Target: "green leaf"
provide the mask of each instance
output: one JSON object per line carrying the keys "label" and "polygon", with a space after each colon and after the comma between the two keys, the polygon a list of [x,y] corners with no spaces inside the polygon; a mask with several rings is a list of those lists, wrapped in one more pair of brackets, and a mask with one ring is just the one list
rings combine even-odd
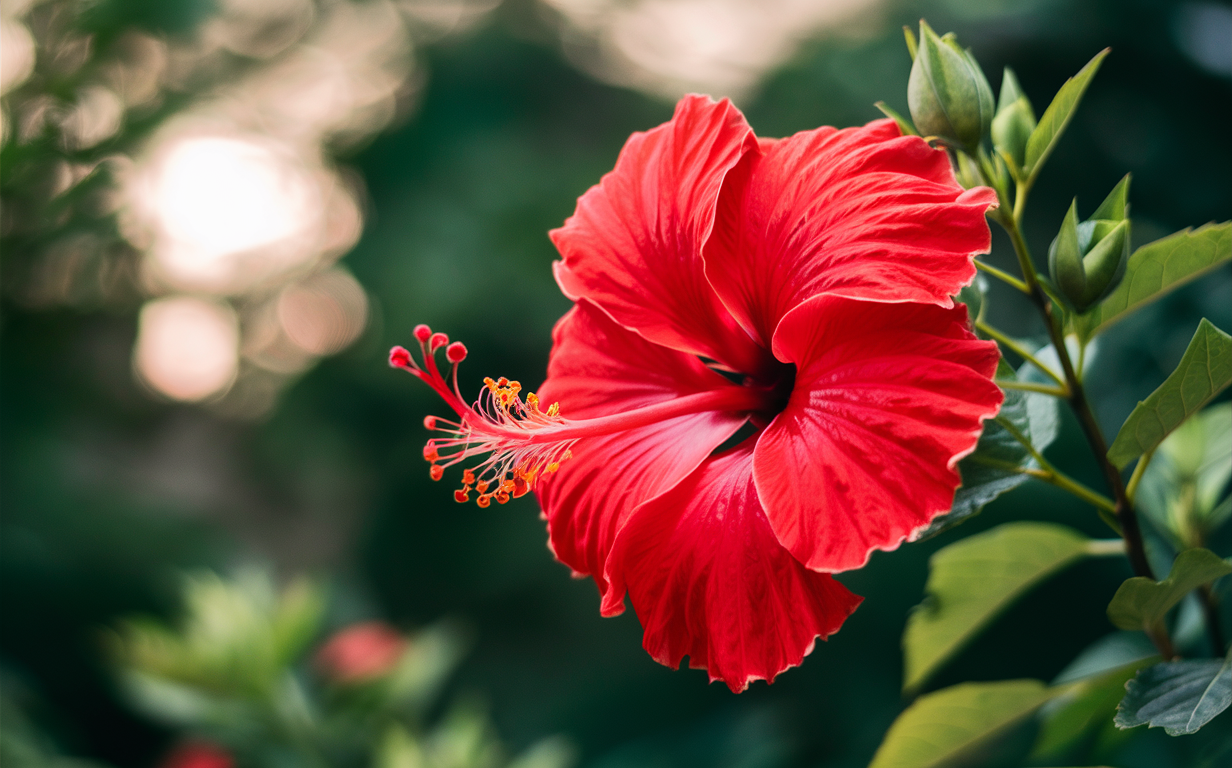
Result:
{"label": "green leaf", "polygon": [[926,600],[910,614],[903,640],[905,669],[904,690],[914,690],[1017,598],[1048,576],[1088,553],[1088,539],[1069,528],[1045,523],[1019,522],[1006,524],[943,548],[931,557]]}
{"label": "green leaf", "polygon": [[1209,407],[1187,420],[1162,442],[1142,477],[1135,499],[1135,506],[1149,517],[1159,530],[1167,532],[1181,548],[1202,546],[1207,536],[1221,525],[1231,502],[1226,498],[1221,508],[1219,501],[1232,476],[1232,403],[1225,402]]}
{"label": "green leaf", "polygon": [[1089,339],[1123,317],[1175,289],[1209,272],[1232,259],[1232,221],[1218,224],[1208,224],[1196,230],[1186,229],[1140,247],[1129,258],[1125,276],[1116,289],[1098,305],[1075,319],[1075,330],[1084,338]]}
{"label": "green leaf", "polygon": [[1232,565],[1206,549],[1193,548],[1183,551],[1175,558],[1169,577],[1160,583],[1146,577],[1132,577],[1121,584],[1108,607],[1107,613],[1113,624],[1122,629],[1141,630],[1155,625],[1191,590],[1232,572]]}
{"label": "green leaf", "polygon": [[1024,170],[1033,181],[1070,121],[1079,102],[1095,73],[1110,50],[1105,49],[1099,53],[1073,77],[1064,83],[1042,116],[1027,143]]}
{"label": "green leaf", "polygon": [[[1041,452],[1055,440],[1059,427],[1058,405],[1056,399],[1046,395],[1015,390],[1005,390],[1005,400],[997,419],[985,422],[985,427],[975,451],[960,462],[959,468],[963,483],[957,491],[949,513],[938,517],[917,537],[916,541],[930,538],[961,523],[979,513],[985,505],[1004,493],[1026,482],[1030,477],[1021,470],[1038,468],[1038,464],[1027,450],[1001,422],[1008,422]],[[998,365],[998,379],[1015,379],[1013,368],[1003,361]],[[1025,368],[1016,375],[1020,381],[1035,373],[1026,371]]]}
{"label": "green leaf", "polygon": [[920,697],[895,720],[868,768],[929,768],[946,764],[974,747],[1026,718],[1055,694],[1038,680],[1014,680],[988,683],[965,683]]}
{"label": "green leaf", "polygon": [[272,621],[271,630],[275,656],[281,664],[290,665],[302,652],[319,631],[325,608],[325,596],[319,586],[302,576],[289,584],[282,593]]}
{"label": "green leaf", "polygon": [[1232,338],[1204,318],[1201,323],[1176,369],[1158,389],[1137,405],[1121,428],[1108,453],[1108,460],[1121,469],[1142,454],[1152,451],[1187,418],[1201,409],[1232,382]]}
{"label": "green leaf", "polygon": [[1134,677],[1137,671],[1159,657],[1146,657],[1107,671],[1073,686],[1071,690],[1048,705],[1041,714],[1042,724],[1031,753],[1032,760],[1043,760],[1064,755],[1085,737],[1111,721],[1124,694],[1126,682]]}
{"label": "green leaf", "polygon": [[918,132],[910,122],[890,107],[883,101],[878,101],[873,105],[885,115],[895,121],[903,135],[908,135],[919,136]]}
{"label": "green leaf", "polygon": [[1121,728],[1130,728],[1146,724],[1150,727],[1163,727],[1170,736],[1195,733],[1232,704],[1232,654],[1224,660],[1190,660],[1160,663],[1141,671],[1126,687],[1127,692],[1119,707],[1114,723]]}

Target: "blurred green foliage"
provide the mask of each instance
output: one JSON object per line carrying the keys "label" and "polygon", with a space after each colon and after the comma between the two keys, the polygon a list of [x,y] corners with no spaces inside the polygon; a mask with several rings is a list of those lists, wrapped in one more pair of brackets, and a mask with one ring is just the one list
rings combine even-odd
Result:
{"label": "blurred green foliage", "polygon": [[[735,697],[696,673],[663,669],[642,652],[636,617],[599,618],[595,590],[552,561],[531,499],[485,510],[456,506],[447,488],[431,484],[420,456],[422,415],[437,407],[427,391],[388,371],[383,353],[423,321],[469,345],[463,376],[505,375],[532,383],[543,376],[552,324],[568,306],[550,278],[554,251],[545,233],[571,214],[576,198],[609,169],[628,134],[668,119],[672,104],[599,83],[569,66],[543,9],[528,0],[509,0],[470,31],[421,44],[414,53],[426,77],[416,111],[398,127],[339,158],[357,170],[367,194],[365,235],[345,260],[373,298],[374,320],[360,342],[295,384],[272,413],[256,423],[228,420],[206,409],[153,402],[132,379],[130,360],[139,290],[133,286],[53,308],[29,306],[17,290],[47,240],[74,226],[105,233],[118,251],[98,250],[99,259],[131,260],[109,217],[86,207],[66,221],[62,208],[9,206],[37,196],[41,168],[65,153],[54,137],[0,154],[5,218],[23,210],[22,227],[0,233],[4,287],[0,313],[0,583],[5,593],[0,658],[33,697],[21,710],[67,754],[119,765],[152,765],[170,742],[170,731],[129,708],[106,664],[101,629],[134,612],[176,616],[182,570],[262,559],[282,573],[327,572],[340,597],[327,620],[336,623],[374,613],[408,626],[460,615],[472,624],[477,644],[450,686],[486,693],[496,729],[518,751],[549,733],[566,733],[580,746],[584,766],[864,766],[901,708],[899,639],[909,608],[921,599],[929,554],[958,537],[1016,518],[1052,520],[1098,536],[1104,530],[1090,510],[1053,489],[1031,485],[994,503],[962,532],[874,557],[868,567],[840,578],[867,601],[839,633],[778,682]],[[1126,172],[1133,172],[1134,246],[1232,211],[1231,80],[1199,65],[1183,36],[1188,5],[1149,0],[1039,0],[1022,4],[939,0],[920,4],[888,3],[848,30],[811,41],[740,105],[760,136],[875,120],[877,99],[906,115],[909,67],[899,29],[926,14],[936,29],[953,29],[990,74],[1012,65],[1030,102],[1040,106],[1097,51],[1113,48],[1035,188],[1026,234],[1039,255],[1057,231],[1072,197],[1099,200]],[[1111,631],[1102,610],[1128,572],[1122,561],[1084,561],[1025,599],[932,681],[938,689],[965,679],[1052,678],[1081,650]],[[1232,273],[1225,267],[1102,334],[1090,382],[1106,425],[1117,424],[1175,367],[1201,316],[1232,328]],[[1079,743],[1057,759],[1145,768],[1215,764],[1214,728],[1181,740],[1141,729],[1131,738]],[[108,1],[91,4],[82,22],[102,45],[130,25],[181,35],[210,16],[211,4]],[[1025,338],[1041,332],[1007,293],[988,305],[995,324]],[[117,136],[109,148],[129,148],[176,107],[174,97]],[[1071,464],[1087,460],[1068,421],[1049,456]],[[997,234],[990,262],[1007,268],[1013,254]],[[1020,764],[1011,748],[985,764]],[[1093,464],[1075,475],[1092,486],[1100,482]],[[1042,632],[1044,617],[1068,628],[1064,634]]]}
{"label": "blurred green foliage", "polygon": [[228,580],[206,572],[184,580],[184,615],[177,628],[152,619],[128,619],[108,638],[112,656],[118,665],[122,690],[135,708],[150,717],[222,746],[240,766],[370,766],[380,768],[566,768],[572,763],[569,745],[555,738],[541,741],[510,762],[481,707],[472,701],[455,701],[440,718],[429,718],[442,683],[459,662],[464,639],[458,629],[440,625],[406,637],[379,623],[362,623],[343,628],[329,638],[320,638],[326,597],[319,586],[300,578],[278,592],[267,574],[249,569]]}

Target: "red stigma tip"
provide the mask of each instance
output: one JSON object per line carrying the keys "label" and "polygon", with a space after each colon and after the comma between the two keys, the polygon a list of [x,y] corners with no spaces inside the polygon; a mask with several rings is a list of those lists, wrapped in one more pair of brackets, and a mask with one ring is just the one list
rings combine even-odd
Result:
{"label": "red stigma tip", "polygon": [[427,342],[432,335],[430,327],[424,324],[418,324],[413,330],[414,336],[421,342]]}
{"label": "red stigma tip", "polygon": [[446,357],[448,361],[455,364],[459,363],[465,359],[468,352],[464,344],[460,342],[454,342],[446,348]]}
{"label": "red stigma tip", "polygon": [[440,456],[437,448],[431,441],[423,448],[423,455],[426,461],[433,462],[433,463],[440,460]]}
{"label": "red stigma tip", "polygon": [[434,352],[436,350],[448,344],[449,340],[447,334],[438,332],[431,335],[428,343],[430,351]]}
{"label": "red stigma tip", "polygon": [[490,496],[484,494],[477,497],[477,503],[479,507],[484,508],[488,507],[490,504]]}
{"label": "red stigma tip", "polygon": [[439,465],[433,464],[430,468],[430,476],[432,480],[437,481],[441,480],[445,470]]}
{"label": "red stigma tip", "polygon": [[393,367],[409,367],[411,364],[411,357],[409,351],[400,346],[395,346],[390,350],[389,359],[389,364]]}
{"label": "red stigma tip", "polygon": [[469,501],[469,494],[464,490],[455,490],[454,495],[455,501],[459,503],[465,503]]}
{"label": "red stigma tip", "polygon": [[432,431],[436,430],[437,426],[437,419],[434,415],[429,415],[424,417],[423,424],[426,429]]}

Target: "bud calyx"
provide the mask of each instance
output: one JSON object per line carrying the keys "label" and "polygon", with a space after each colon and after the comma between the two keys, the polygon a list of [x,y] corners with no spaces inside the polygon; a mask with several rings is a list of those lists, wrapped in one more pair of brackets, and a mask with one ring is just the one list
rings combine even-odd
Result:
{"label": "bud calyx", "polygon": [[1126,175],[1111,192],[1089,220],[1078,222],[1076,199],[1067,213],[1060,230],[1049,249],[1049,266],[1052,279],[1064,297],[1076,312],[1084,312],[1110,293],[1124,276],[1130,245],[1130,224],[1127,199],[1130,176]]}

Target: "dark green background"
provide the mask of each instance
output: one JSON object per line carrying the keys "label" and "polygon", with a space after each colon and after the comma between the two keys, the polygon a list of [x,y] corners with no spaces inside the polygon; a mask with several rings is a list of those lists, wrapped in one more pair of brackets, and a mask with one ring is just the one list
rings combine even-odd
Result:
{"label": "dark green background", "polygon": [[[102,662],[97,628],[134,611],[172,612],[177,572],[186,567],[228,568],[256,558],[287,574],[305,567],[332,583],[343,618],[378,614],[410,629],[449,615],[469,621],[476,642],[455,687],[484,693],[500,733],[516,748],[558,731],[578,743],[585,766],[864,766],[901,706],[899,638],[908,609],[920,600],[929,553],[953,539],[1011,519],[1059,520],[1094,535],[1108,536],[1090,509],[1049,488],[1030,486],[1001,500],[954,534],[873,557],[868,567],[840,579],[867,600],[841,632],[777,682],[734,696],[700,672],[663,669],[643,652],[635,616],[601,619],[593,583],[574,580],[551,558],[533,499],[483,509],[453,504],[449,487],[431,483],[420,455],[423,414],[443,411],[425,387],[385,366],[385,351],[423,321],[466,342],[471,352],[462,372],[473,384],[486,375],[541,381],[554,320],[569,306],[550,278],[554,251],[545,233],[570,215],[577,197],[610,168],[626,136],[668,119],[673,105],[596,82],[570,67],[530,2],[507,2],[475,30],[417,50],[428,79],[422,103],[410,120],[346,158],[367,184],[367,218],[363,239],[345,261],[374,298],[375,321],[357,346],[323,363],[289,390],[274,413],[257,425],[225,421],[195,407],[154,404],[132,382],[129,359],[137,305],[33,311],[4,296],[0,362],[3,627],[0,642],[7,683],[31,690],[34,716],[71,752],[128,767],[152,764],[168,737],[120,705]],[[1135,174],[1131,196],[1137,241],[1232,214],[1232,87],[1187,60],[1174,41],[1177,4],[1144,0],[970,4],[954,1],[914,7],[893,3],[862,37],[831,36],[809,43],[741,106],[760,135],[778,136],[824,124],[851,125],[875,119],[878,98],[905,112],[909,60],[898,28],[925,13],[937,30],[955,29],[997,86],[1002,65],[1012,65],[1039,114],[1057,87],[1105,45],[1114,48],[1032,197],[1027,236],[1042,255],[1074,193],[1086,213],[1126,171]],[[1103,608],[1129,567],[1118,559],[1075,566],[1023,601],[934,680],[936,688],[966,679],[1051,678],[1082,648],[1111,630]],[[1232,276],[1225,270],[1108,332],[1093,380],[1106,426],[1111,429],[1176,363],[1200,316],[1232,329]],[[104,35],[131,24],[181,31],[209,15],[208,5],[108,0],[84,18]],[[1190,765],[1202,738],[1171,740],[1155,731],[1105,759],[1143,768]],[[158,476],[176,461],[222,463],[198,493],[164,491]],[[1099,478],[1071,420],[1050,456],[1096,487]],[[285,532],[303,531],[315,517],[325,521],[327,558],[306,555]],[[1038,332],[1022,308],[998,293],[991,317],[1017,333]],[[4,261],[21,262],[24,243],[4,242]],[[992,261],[1008,266],[1007,243],[997,239]]]}

